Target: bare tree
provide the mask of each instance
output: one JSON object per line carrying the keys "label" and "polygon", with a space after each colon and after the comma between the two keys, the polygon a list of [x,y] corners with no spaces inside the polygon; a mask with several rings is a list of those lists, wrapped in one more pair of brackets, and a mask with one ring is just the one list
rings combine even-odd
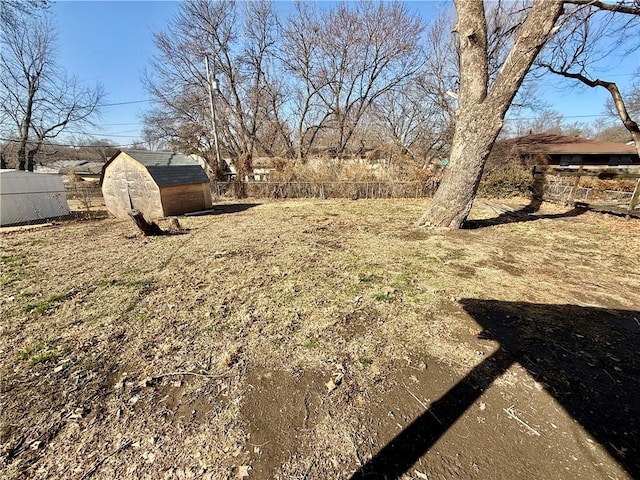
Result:
{"label": "bare tree", "polygon": [[[156,34],[155,41],[159,53],[152,62],[151,70],[146,77],[146,84],[151,94],[156,98],[159,106],[146,117],[147,131],[155,130],[174,139],[172,143],[206,154],[211,150],[210,120],[208,106],[208,81],[204,66],[205,57],[209,58],[212,70],[221,87],[214,99],[217,113],[222,149],[236,160],[244,154],[252,155],[257,149],[269,152],[273,142],[272,134],[281,127],[281,122],[271,108],[280,101],[277,88],[273,87],[272,81],[275,17],[271,3],[266,0],[249,1],[239,4],[232,0],[219,1],[197,0],[183,3],[179,13],[167,29]],[[263,141],[262,134],[269,131],[269,141]]]}
{"label": "bare tree", "polygon": [[104,92],[101,86],[87,87],[80,84],[73,76],[69,76],[56,65],[54,57],[55,51],[55,35],[53,27],[48,18],[43,16],[33,16],[25,14],[20,20],[4,23],[0,39],[3,48],[0,54],[0,113],[3,125],[13,125],[9,134],[16,137],[19,143],[18,153],[18,169],[33,171],[35,164],[35,157],[40,150],[45,140],[57,137],[70,124],[80,124],[89,122],[90,117],[97,113]]}
{"label": "bare tree", "polygon": [[322,54],[320,43],[322,23],[322,17],[314,3],[296,2],[296,13],[287,20],[282,30],[282,42],[279,52],[279,58],[282,63],[284,71],[291,75],[286,83],[285,100],[292,105],[287,120],[293,127],[295,155],[301,162],[310,150],[330,113],[323,108],[320,92],[328,86],[329,76],[320,66]]}
{"label": "bare tree", "polygon": [[[406,147],[410,141],[412,149],[421,153],[427,162],[437,158],[445,159],[449,156],[455,127],[457,102],[455,98],[459,88],[459,52],[456,35],[451,34],[457,20],[450,10],[442,12],[429,26],[426,35],[426,60],[422,74],[406,88],[383,95],[376,103],[374,115],[378,122],[384,122],[389,137],[397,144]],[[525,12],[522,2],[496,2],[487,5],[487,69],[490,83],[495,79],[515,39],[517,28],[523,21]],[[525,80],[510,107],[510,111],[519,110],[537,111],[540,107],[540,101],[535,95],[535,79]]]}
{"label": "bare tree", "polygon": [[640,67],[634,72],[635,79],[628,94],[627,107],[630,113],[636,116],[640,116]]}
{"label": "bare tree", "polygon": [[638,87],[634,88],[626,100],[615,82],[596,78],[598,64],[605,58],[610,61],[612,57],[622,57],[632,54],[637,54],[640,49],[640,7],[637,2],[633,5],[617,4],[607,4],[600,2],[585,2],[575,0],[568,2],[573,5],[564,22],[562,30],[551,42],[546,55],[542,56],[538,63],[552,73],[578,82],[592,88],[600,87],[606,89],[610,95],[610,108],[617,113],[620,120],[634,141],[640,155],[640,128],[637,122],[632,118],[632,114],[640,114]]}
{"label": "bare tree", "polygon": [[[155,107],[145,115],[144,137],[155,144],[165,144],[170,147],[189,152],[197,152],[205,155],[215,170],[213,150],[213,139],[211,135],[211,121],[208,110],[208,81],[204,66],[205,57],[209,54],[205,40],[201,38],[202,20],[196,22],[187,8],[190,3],[183,3],[179,14],[174,18],[166,29],[155,34],[154,39],[158,53],[152,60],[150,70],[146,73],[144,81],[147,88],[156,101]],[[236,8],[229,2],[221,2],[218,6],[220,11],[216,18],[227,19],[233,22],[233,16],[227,14],[227,9]],[[232,149],[228,146],[224,146],[227,151]],[[194,23],[198,30],[194,31]]]}
{"label": "bare tree", "polygon": [[448,157],[455,123],[455,92],[458,88],[458,70],[456,49],[451,32],[455,21],[449,11],[445,11],[430,24],[426,32],[425,61],[420,73],[408,81],[381,95],[373,104],[373,109],[369,116],[379,132],[383,141],[390,141],[421,166],[437,157]]}
{"label": "bare tree", "polygon": [[[637,16],[639,8],[636,1],[620,1],[611,3],[588,0],[536,0],[522,12],[523,21],[514,27],[508,53],[492,79],[488,51],[488,22],[485,16],[485,6],[481,0],[457,0],[455,4],[458,17],[457,27],[460,59],[460,83],[459,106],[450,162],[439,188],[430,207],[419,221],[418,225],[460,228],[469,213],[488,154],[503,124],[505,115],[532,64],[546,43],[558,33],[558,38],[568,38],[577,46],[569,56],[564,57],[567,65],[578,65],[582,54],[589,47],[588,38],[583,28],[589,28],[588,18],[580,18],[575,8],[564,9],[565,5],[576,5],[578,10],[585,9]],[[628,117],[615,84],[585,78],[594,85],[605,87],[612,95],[621,117],[633,129],[633,125]],[[611,24],[604,22],[598,26],[611,33]],[[581,73],[571,72],[572,78],[582,81]],[[577,35],[573,35],[572,28],[576,29]]]}
{"label": "bare tree", "polygon": [[114,154],[118,152],[119,148],[109,139],[90,139],[92,138],[79,142],[84,145],[83,149],[89,153],[94,155],[99,158],[101,162],[106,163]]}
{"label": "bare tree", "polygon": [[420,47],[423,25],[417,17],[412,16],[402,3],[385,4],[362,1],[354,4],[341,3],[321,13],[316,6],[302,3],[296,4],[296,14],[289,18],[284,28],[281,58],[285,69],[292,75],[293,111],[297,113],[295,127],[298,157],[302,158],[322,136],[337,156],[344,154],[364,115],[379,97],[413,78],[424,62]]}
{"label": "bare tree", "polygon": [[21,21],[26,16],[38,13],[37,10],[45,10],[48,8],[49,4],[48,0],[3,0],[0,9],[0,23],[5,29],[5,26],[14,26]]}
{"label": "bare tree", "polygon": [[457,0],[455,4],[458,18],[457,27],[460,61],[460,88],[458,94],[458,107],[455,130],[449,164],[445,171],[441,184],[429,208],[419,221],[417,225],[459,228],[467,217],[473,203],[484,165],[494,142],[502,127],[505,115],[534,60],[549,38],[553,35],[555,23],[562,13],[562,0],[536,0],[527,12],[523,22],[515,29],[513,44],[492,81],[488,54],[488,23],[485,16],[485,7],[482,0]]}

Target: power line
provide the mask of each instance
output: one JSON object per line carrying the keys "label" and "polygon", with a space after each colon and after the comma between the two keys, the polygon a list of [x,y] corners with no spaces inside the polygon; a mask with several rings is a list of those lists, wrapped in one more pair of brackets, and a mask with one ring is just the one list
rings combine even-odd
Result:
{"label": "power line", "polygon": [[103,106],[114,106],[125,105],[143,103],[149,102],[153,102],[155,100],[151,99],[140,99],[142,100],[137,100],[120,102],[105,104],[100,105]]}
{"label": "power line", "polygon": [[[95,137],[104,137],[125,138],[129,138],[137,136],[135,135],[124,135],[125,132],[120,132],[120,134],[110,134],[94,132],[74,131],[69,130],[65,133],[80,135],[83,135]],[[127,132],[139,132],[139,130],[131,130]]]}
{"label": "power line", "polygon": [[100,123],[101,126],[125,126],[140,125],[140,122],[137,122],[133,123]]}
{"label": "power line", "polygon": [[[562,120],[566,119],[579,118],[586,118],[611,117],[611,115],[605,114],[594,114],[578,115],[566,116],[558,113],[558,117]],[[540,117],[506,117],[505,120],[538,120],[543,119]]]}
{"label": "power line", "polygon": [[[59,147],[82,148],[94,148],[101,147],[114,148],[118,148],[129,147],[134,145],[139,142],[131,142],[133,143],[115,145],[113,144],[98,145],[94,144],[81,145],[77,144],[71,144],[55,143],[44,141],[42,144],[46,146]],[[20,143],[20,141],[14,139],[6,138],[0,138],[0,141],[3,141],[15,143]]]}

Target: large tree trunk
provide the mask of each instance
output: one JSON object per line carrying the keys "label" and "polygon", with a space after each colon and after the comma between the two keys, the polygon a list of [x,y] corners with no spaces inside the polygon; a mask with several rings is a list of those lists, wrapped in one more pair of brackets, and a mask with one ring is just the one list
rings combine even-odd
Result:
{"label": "large tree trunk", "polygon": [[18,151],[18,169],[23,171],[26,170],[26,148],[24,148],[20,147]]}
{"label": "large tree trunk", "polygon": [[562,10],[562,0],[536,0],[521,27],[515,42],[498,75],[489,89],[487,42],[487,23],[485,18],[483,0],[455,0],[458,17],[457,29],[459,40],[460,62],[460,87],[456,125],[449,164],[430,207],[416,225],[455,228],[460,228],[466,219],[473,203],[486,160],[502,126],[504,117],[535,58],[544,45],[553,34],[553,27]]}
{"label": "large tree trunk", "polygon": [[449,164],[446,168],[440,186],[433,198],[431,207],[418,222],[419,227],[431,225],[450,228],[459,228],[466,219],[472,206],[486,160],[502,125],[501,119],[490,119],[484,116],[481,109],[476,109],[467,121],[458,121],[454,135]]}

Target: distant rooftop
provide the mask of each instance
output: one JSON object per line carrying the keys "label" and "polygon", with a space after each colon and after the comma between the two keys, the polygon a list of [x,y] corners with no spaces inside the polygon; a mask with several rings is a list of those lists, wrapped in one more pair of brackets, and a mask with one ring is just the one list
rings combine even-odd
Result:
{"label": "distant rooftop", "polygon": [[633,155],[638,153],[635,147],[627,144],[592,140],[578,137],[564,136],[552,134],[535,134],[507,140],[509,142],[513,142],[513,148],[519,152],[532,154],[539,153],[556,155],[560,154],[599,155]]}

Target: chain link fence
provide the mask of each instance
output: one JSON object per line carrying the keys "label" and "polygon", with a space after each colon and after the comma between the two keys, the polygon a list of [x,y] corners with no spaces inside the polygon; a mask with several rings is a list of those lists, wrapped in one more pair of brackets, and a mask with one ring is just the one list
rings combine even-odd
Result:
{"label": "chain link fence", "polygon": [[[546,184],[544,187],[544,196],[555,200],[564,201],[568,201],[573,187],[570,185],[561,184],[557,183],[558,184]],[[592,190],[592,188],[580,187],[576,189],[574,196],[574,200],[584,201],[588,200]]]}
{"label": "chain link fence", "polygon": [[627,203],[632,199],[633,192],[627,192],[611,190],[605,190],[603,193],[603,198],[604,200],[620,202]]}
{"label": "chain link fence", "polygon": [[65,187],[70,207],[73,205],[74,210],[88,209],[100,207],[104,205],[101,188],[96,182],[66,182]]}
{"label": "chain link fence", "polygon": [[[249,197],[282,199],[287,198],[318,198],[322,199],[333,198],[368,199],[411,198],[420,198],[431,197],[437,188],[437,182],[414,182],[372,181],[356,182],[342,181],[320,182],[290,182],[253,181],[244,183],[244,190]],[[232,182],[212,182],[212,190],[215,197],[228,196],[235,197],[236,184]]]}

